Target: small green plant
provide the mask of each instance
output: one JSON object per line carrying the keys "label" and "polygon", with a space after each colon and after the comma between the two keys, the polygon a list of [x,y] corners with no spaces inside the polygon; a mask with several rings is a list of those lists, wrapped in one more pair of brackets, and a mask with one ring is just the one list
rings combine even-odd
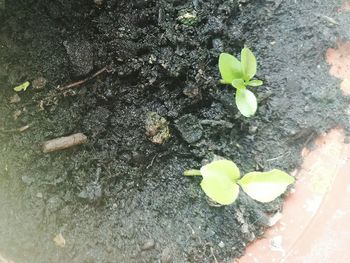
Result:
{"label": "small green plant", "polygon": [[26,91],[26,89],[30,86],[30,82],[28,81],[25,82],[20,85],[15,87],[14,90],[14,91],[18,92],[22,91]]}
{"label": "small green plant", "polygon": [[216,160],[204,166],[199,170],[192,169],[184,172],[184,176],[202,176],[201,188],[210,199],[222,205],[228,205],[233,203],[237,199],[239,192],[239,186],[253,199],[264,203],[272,201],[283,193],[284,193],[288,186],[296,180],[293,177],[282,171],[277,169],[274,169],[268,172],[252,172],[245,174],[241,179],[239,169],[234,162],[227,160]]}
{"label": "small green plant", "polygon": [[244,117],[250,117],[254,115],[257,109],[257,100],[255,96],[251,91],[247,89],[247,86],[251,86],[255,87],[263,84],[262,80],[251,79],[255,76],[257,68],[257,64],[256,59],[254,55],[249,48],[243,48],[241,52],[241,62],[235,57],[227,53],[221,53],[219,59],[219,68],[222,79],[221,79],[220,83],[225,84],[229,84],[236,88],[236,93],[235,100],[237,107]]}

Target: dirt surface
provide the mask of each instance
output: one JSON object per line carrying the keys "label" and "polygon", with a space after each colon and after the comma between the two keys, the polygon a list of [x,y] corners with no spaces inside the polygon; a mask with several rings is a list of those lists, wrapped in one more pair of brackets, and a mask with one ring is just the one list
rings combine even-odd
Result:
{"label": "dirt surface", "polygon": [[[337,125],[346,126],[347,118],[344,113],[347,101],[338,89],[339,81],[328,76],[328,67],[324,58],[327,48],[334,46],[338,37],[350,38],[344,13],[337,12],[340,1],[239,1],[212,0],[208,1],[125,0],[79,1],[20,0],[6,2],[5,10],[0,10],[0,209],[0,252],[17,262],[104,262],[227,262],[243,253],[247,243],[262,235],[268,220],[268,214],[281,210],[282,198],[264,206],[241,193],[236,204],[225,207],[210,207],[199,185],[200,179],[186,178],[181,175],[185,169],[196,168],[216,155],[234,160],[243,172],[276,168],[292,171],[298,166],[300,149],[311,142],[317,134]],[[222,50],[237,55],[245,44],[255,52],[259,63],[258,76],[265,84],[254,91],[260,101],[256,117],[248,119],[241,116],[233,103],[234,89],[218,84],[219,76],[217,65],[218,56]],[[55,153],[42,154],[40,146],[43,141],[78,132],[86,134],[89,140],[86,145]],[[101,74],[74,88],[62,90],[65,85],[87,78],[105,67]],[[28,79],[33,85],[16,97],[12,88]],[[28,124],[28,130],[18,131]]]}

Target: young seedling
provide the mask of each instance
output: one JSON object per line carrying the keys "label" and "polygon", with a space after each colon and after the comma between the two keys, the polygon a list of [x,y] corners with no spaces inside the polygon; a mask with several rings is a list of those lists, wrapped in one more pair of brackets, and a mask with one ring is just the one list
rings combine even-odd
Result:
{"label": "young seedling", "polygon": [[234,203],[238,196],[240,187],[253,199],[264,203],[272,201],[285,192],[285,191],[290,184],[294,183],[295,178],[280,170],[274,169],[268,172],[252,172],[245,174],[241,179],[239,169],[234,162],[227,160],[217,160],[219,161],[214,161],[204,166],[199,170],[192,169],[184,172],[184,176],[202,176],[201,188],[210,199],[222,205],[228,205]]}
{"label": "young seedling", "polygon": [[251,79],[256,75],[257,64],[256,59],[254,55],[249,48],[243,48],[241,52],[241,62],[235,57],[227,53],[221,53],[219,59],[219,68],[222,79],[221,79],[220,83],[225,84],[229,84],[236,88],[236,93],[235,100],[237,107],[244,117],[250,117],[254,115],[257,109],[257,100],[255,96],[251,91],[247,89],[247,86],[251,86],[255,87],[263,84],[262,80]]}
{"label": "young seedling", "polygon": [[20,85],[15,87],[14,90],[14,91],[18,92],[22,91],[26,91],[26,89],[30,86],[30,82],[28,81],[25,82]]}

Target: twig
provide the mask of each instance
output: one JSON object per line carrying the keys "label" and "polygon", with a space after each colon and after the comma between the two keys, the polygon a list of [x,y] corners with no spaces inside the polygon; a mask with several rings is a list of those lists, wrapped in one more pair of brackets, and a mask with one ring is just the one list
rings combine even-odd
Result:
{"label": "twig", "polygon": [[62,137],[47,141],[43,143],[42,150],[45,153],[47,153],[65,149],[78,145],[84,144],[87,142],[87,138],[84,134],[80,133],[78,133],[66,137]]}
{"label": "twig", "polygon": [[0,132],[3,133],[12,133],[19,132],[23,132],[31,127],[31,124],[29,124],[24,126],[23,126],[19,128],[13,129],[9,129],[7,130],[3,128],[0,128]]}
{"label": "twig", "polygon": [[73,88],[79,86],[96,77],[104,72],[111,72],[111,70],[106,66],[99,70],[91,76],[88,77],[82,80],[77,81],[63,86],[62,87],[58,86],[58,89],[62,91],[65,90]]}
{"label": "twig", "polygon": [[214,259],[214,262],[217,263],[218,263],[217,259],[214,253],[214,251],[212,247],[210,247],[211,254]]}
{"label": "twig", "polygon": [[283,157],[284,157],[285,153],[282,154],[276,157],[269,159],[265,160],[268,162],[274,161],[279,159]]}
{"label": "twig", "polygon": [[304,144],[304,147],[308,145],[310,142],[317,134],[314,130],[306,140]]}
{"label": "twig", "polygon": [[145,168],[148,169],[153,166],[153,164],[155,160],[158,155],[159,154],[155,154],[151,161],[151,163]]}

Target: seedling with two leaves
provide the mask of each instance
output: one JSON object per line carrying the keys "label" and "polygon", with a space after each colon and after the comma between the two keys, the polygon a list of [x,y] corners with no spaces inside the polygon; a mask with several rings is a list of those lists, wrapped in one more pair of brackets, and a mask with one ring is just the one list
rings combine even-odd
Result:
{"label": "seedling with two leaves", "polygon": [[264,203],[272,201],[285,192],[285,191],[290,184],[294,183],[295,178],[280,170],[274,169],[268,172],[252,172],[245,174],[241,179],[239,169],[234,162],[227,160],[217,160],[205,165],[198,170],[192,169],[184,172],[184,176],[202,176],[201,188],[209,198],[221,205],[228,205],[234,203],[238,196],[240,187],[253,199]]}
{"label": "seedling with two leaves", "polygon": [[229,84],[236,88],[236,93],[235,100],[237,107],[244,117],[250,117],[254,115],[257,109],[257,100],[255,96],[251,91],[247,89],[247,86],[257,87],[263,84],[262,80],[252,79],[255,76],[257,68],[257,64],[256,59],[254,55],[249,48],[243,48],[241,52],[241,62],[235,57],[227,53],[221,53],[219,59],[219,68],[222,78],[220,83],[225,84]]}

